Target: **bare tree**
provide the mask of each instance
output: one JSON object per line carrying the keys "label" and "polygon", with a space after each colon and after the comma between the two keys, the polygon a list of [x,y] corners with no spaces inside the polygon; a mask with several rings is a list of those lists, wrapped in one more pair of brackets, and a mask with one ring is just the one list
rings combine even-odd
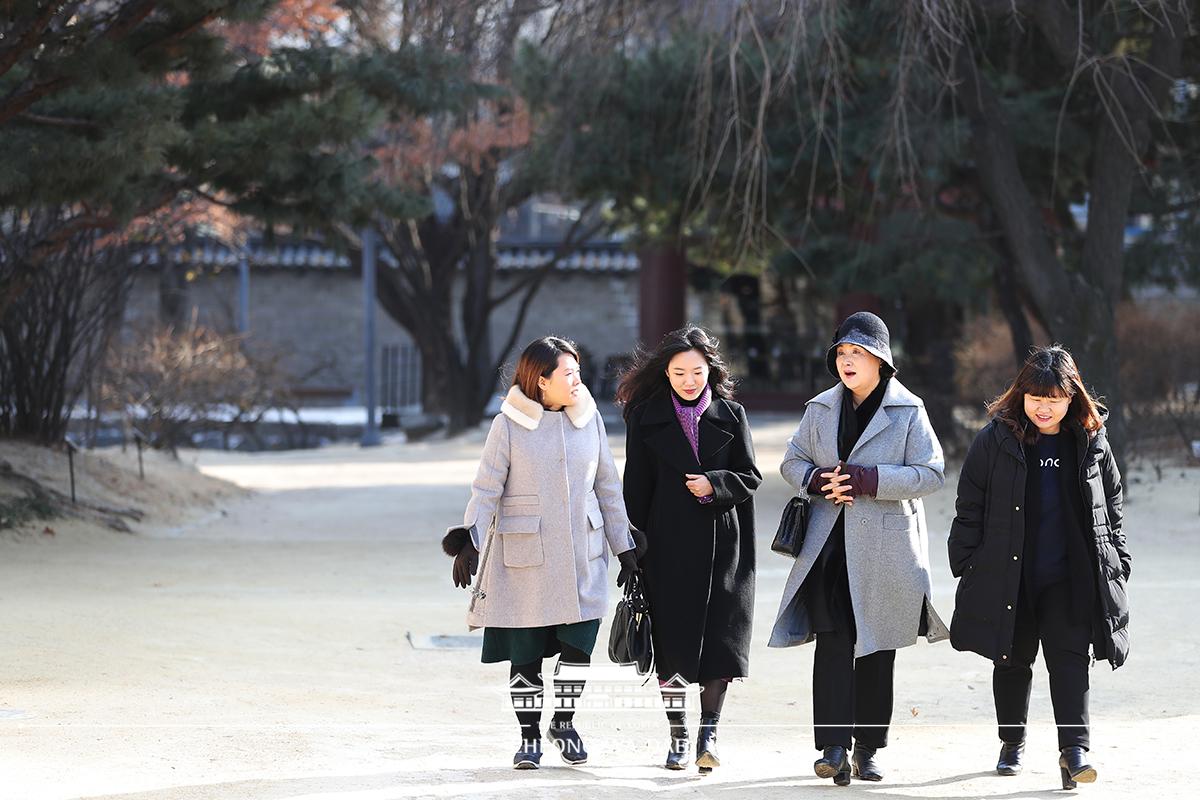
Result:
{"label": "bare tree", "polygon": [[[33,275],[19,303],[10,306],[0,317],[0,384],[0,434],[28,437],[46,444],[59,442],[66,432],[71,410],[87,384],[100,355],[118,325],[134,273],[119,242],[92,231],[77,232],[61,248],[48,255],[37,251],[49,231],[60,231],[64,220],[73,213],[71,209],[49,209],[31,212],[7,212],[0,217],[0,285],[16,274]],[[30,269],[29,260],[41,259],[37,269]]]}

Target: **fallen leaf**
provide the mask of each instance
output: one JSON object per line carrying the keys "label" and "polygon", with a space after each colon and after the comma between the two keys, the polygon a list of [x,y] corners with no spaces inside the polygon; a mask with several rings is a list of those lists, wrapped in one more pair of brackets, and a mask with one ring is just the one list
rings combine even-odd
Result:
{"label": "fallen leaf", "polygon": [[911,715],[914,717],[918,716],[920,710],[916,707],[911,707],[910,710]]}
{"label": "fallen leaf", "polygon": [[54,536],[56,531],[47,525],[42,531],[43,535]]}

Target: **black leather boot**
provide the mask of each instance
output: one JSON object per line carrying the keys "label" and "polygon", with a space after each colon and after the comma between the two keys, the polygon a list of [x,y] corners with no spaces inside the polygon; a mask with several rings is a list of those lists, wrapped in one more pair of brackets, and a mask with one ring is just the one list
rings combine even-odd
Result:
{"label": "black leather boot", "polygon": [[689,738],[685,722],[678,725],[672,724],[670,730],[670,746],[664,767],[671,770],[684,770],[689,762]]}
{"label": "black leather boot", "polygon": [[1003,742],[996,767],[997,774],[1004,776],[1014,776],[1020,774],[1022,770],[1022,758],[1025,744],[1023,741],[1015,743]]}
{"label": "black leather boot", "polygon": [[853,748],[852,761],[852,776],[863,780],[877,782],[883,780],[883,774],[874,760],[876,749],[856,743]]}
{"label": "black leather boot", "polygon": [[523,739],[520,749],[515,754],[513,760],[513,765],[515,769],[523,770],[538,769],[540,764],[541,754],[541,738],[537,739]]}
{"label": "black leather boot", "polygon": [[1078,745],[1061,749],[1059,763],[1063,789],[1075,789],[1077,783],[1090,783],[1095,781],[1097,777],[1097,770],[1087,762],[1087,751]]}
{"label": "black leather boot", "polygon": [[582,741],[573,726],[573,721],[552,721],[549,728],[548,735],[551,742],[557,747],[564,762],[570,765],[582,765],[587,763],[587,754]]}
{"label": "black leather boot", "polygon": [[846,786],[850,784],[851,770],[847,749],[842,746],[831,746],[823,749],[823,756],[814,763],[814,771],[817,776],[823,778],[833,778],[835,785]]}
{"label": "black leather boot", "polygon": [[706,773],[711,771],[711,769],[720,765],[716,744],[716,727],[719,717],[715,715],[703,714],[697,738],[696,763],[701,772]]}

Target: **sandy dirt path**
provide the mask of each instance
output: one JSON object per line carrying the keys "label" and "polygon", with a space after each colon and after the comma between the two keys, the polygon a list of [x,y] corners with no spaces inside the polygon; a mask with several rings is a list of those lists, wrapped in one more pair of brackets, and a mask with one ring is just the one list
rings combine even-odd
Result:
{"label": "sandy dirt path", "polygon": [[[450,563],[437,546],[443,528],[460,518],[483,437],[478,431],[454,442],[267,454],[190,453],[204,472],[255,490],[185,521],[142,524],[136,536],[60,525],[57,535],[0,540],[0,800],[90,798],[137,800],[385,800],[415,797],[791,797],[835,789],[811,772],[811,647],[771,650],[764,647],[788,564],[766,548],[788,490],[776,470],[793,423],[782,416],[752,418],[765,483],[759,494],[760,566],[751,679],[731,688],[721,726],[722,767],[706,778],[660,769],[666,738],[660,710],[583,708],[576,720],[591,753],[590,766],[569,769],[547,754],[540,772],[516,773],[507,766],[518,739],[505,696],[506,667],[479,664],[477,650],[417,648],[432,634],[464,634],[465,593],[449,584]],[[1134,557],[1132,657],[1114,674],[1102,663],[1092,669],[1093,736],[1100,783],[1079,788],[1081,797],[1194,797],[1188,747],[1200,731],[1200,688],[1196,676],[1200,630],[1200,470],[1174,469],[1159,482],[1140,472],[1126,522]],[[921,643],[898,654],[895,715],[891,746],[881,753],[887,782],[850,787],[876,796],[1023,798],[1059,796],[1053,726],[1044,668],[1035,679],[1027,772],[1013,779],[992,773],[997,747],[991,720],[990,665],[977,657]],[[954,478],[928,502],[937,607],[948,621],[954,596],[943,541],[952,514]],[[652,705],[654,692],[626,671],[604,669],[593,680],[596,704],[621,693]],[[621,435],[612,442],[620,461]]]}

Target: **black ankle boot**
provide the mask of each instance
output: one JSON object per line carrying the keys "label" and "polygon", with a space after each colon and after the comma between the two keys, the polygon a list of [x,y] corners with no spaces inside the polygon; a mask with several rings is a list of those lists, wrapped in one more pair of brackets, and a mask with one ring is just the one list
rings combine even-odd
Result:
{"label": "black ankle boot", "polygon": [[1022,770],[1022,758],[1025,744],[1024,741],[1015,743],[1003,742],[996,767],[997,774],[1005,776],[1014,776],[1020,774]]}
{"label": "black ankle boot", "polygon": [[840,746],[831,746],[823,749],[823,756],[814,763],[814,771],[817,776],[823,778],[832,778],[837,786],[845,786],[850,784],[851,768],[846,747]]}
{"label": "black ankle boot", "polygon": [[706,772],[720,765],[716,744],[716,726],[719,720],[719,715],[703,713],[697,739],[696,763],[702,772]]}
{"label": "black ankle boot", "polygon": [[570,765],[579,765],[586,764],[588,756],[581,739],[573,726],[573,722],[569,720],[563,721],[552,721],[549,728],[548,735],[551,742],[557,747],[564,762]]}
{"label": "black ankle boot", "polygon": [[541,754],[541,738],[535,739],[523,739],[520,749],[514,754],[513,763],[514,768],[519,770],[538,769],[540,764]]}
{"label": "black ankle boot", "polygon": [[666,758],[665,767],[671,770],[684,770],[689,762],[689,740],[686,723],[682,721],[678,724],[672,724],[670,730],[670,748]]}
{"label": "black ankle boot", "polygon": [[876,749],[855,743],[852,756],[852,776],[863,780],[877,782],[883,779],[882,772],[874,760]]}
{"label": "black ankle boot", "polygon": [[1059,762],[1063,790],[1076,788],[1076,783],[1090,783],[1095,781],[1097,777],[1097,771],[1087,761],[1087,750],[1079,746],[1071,746],[1062,749]]}

